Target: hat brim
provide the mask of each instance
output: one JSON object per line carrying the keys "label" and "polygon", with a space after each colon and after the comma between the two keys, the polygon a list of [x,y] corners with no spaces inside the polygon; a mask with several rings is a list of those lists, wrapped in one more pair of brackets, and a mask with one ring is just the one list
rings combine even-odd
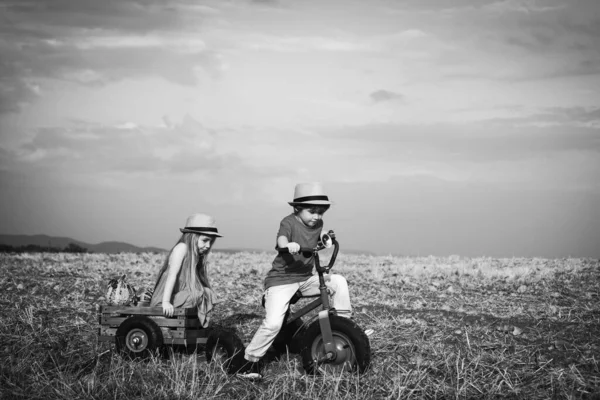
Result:
{"label": "hat brim", "polygon": [[218,233],[207,231],[201,231],[191,230],[183,228],[179,228],[182,233],[194,233],[206,235],[207,236],[222,237],[224,236]]}
{"label": "hat brim", "polygon": [[321,206],[324,205],[332,205],[332,201],[322,200],[311,200],[313,201],[299,202],[288,202],[288,204],[292,206],[307,205]]}

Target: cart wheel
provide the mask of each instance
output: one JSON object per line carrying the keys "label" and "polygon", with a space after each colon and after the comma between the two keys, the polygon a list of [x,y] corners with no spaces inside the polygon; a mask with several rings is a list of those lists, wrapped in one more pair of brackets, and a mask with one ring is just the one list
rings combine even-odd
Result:
{"label": "cart wheel", "polygon": [[162,332],[156,323],[145,316],[136,315],[126,319],[118,328],[116,332],[116,349],[122,356],[134,359],[140,359],[147,358],[161,348],[163,344],[163,337]]}
{"label": "cart wheel", "polygon": [[357,371],[362,374],[367,371],[370,364],[371,352],[369,340],[363,330],[352,320],[334,315],[330,315],[330,321],[334,343],[336,348],[335,359],[328,359],[325,352],[323,338],[321,332],[319,321],[317,319],[307,327],[303,335],[301,354],[304,369],[307,373],[312,374],[351,372]]}
{"label": "cart wheel", "polygon": [[273,346],[278,355],[285,354],[288,352],[296,354],[299,353],[301,348],[300,341],[302,337],[303,322],[300,318],[290,323],[284,324],[273,342]]}
{"label": "cart wheel", "polygon": [[244,354],[245,349],[241,339],[234,331],[222,328],[215,328],[210,333],[208,337],[205,349],[206,359],[208,363],[215,362],[219,364],[228,374],[233,374],[240,370],[245,363]]}

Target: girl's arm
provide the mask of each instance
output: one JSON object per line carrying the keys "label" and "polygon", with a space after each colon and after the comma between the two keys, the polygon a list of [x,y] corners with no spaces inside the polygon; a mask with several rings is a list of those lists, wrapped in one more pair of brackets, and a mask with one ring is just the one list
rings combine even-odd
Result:
{"label": "girl's arm", "polygon": [[187,245],[184,243],[180,243],[175,246],[168,260],[169,266],[167,272],[167,276],[164,289],[162,302],[163,314],[169,317],[173,316],[174,312],[174,308],[170,301],[175,283],[184,258],[187,252]]}

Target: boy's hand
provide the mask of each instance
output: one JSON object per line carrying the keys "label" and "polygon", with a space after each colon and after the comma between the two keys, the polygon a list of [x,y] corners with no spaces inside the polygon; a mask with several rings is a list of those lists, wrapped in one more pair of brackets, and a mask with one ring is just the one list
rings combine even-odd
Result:
{"label": "boy's hand", "polygon": [[295,254],[299,252],[300,250],[300,246],[298,243],[294,242],[290,242],[286,246],[291,254]]}
{"label": "boy's hand", "polygon": [[174,313],[174,309],[173,305],[169,302],[163,302],[162,305],[163,310],[163,314],[168,317],[172,317]]}

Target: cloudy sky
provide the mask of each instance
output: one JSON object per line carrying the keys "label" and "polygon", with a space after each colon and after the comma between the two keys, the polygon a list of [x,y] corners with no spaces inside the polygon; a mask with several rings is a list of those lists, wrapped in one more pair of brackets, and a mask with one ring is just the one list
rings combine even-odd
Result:
{"label": "cloudy sky", "polygon": [[335,204],[325,216],[326,226],[337,232],[342,248],[369,251],[379,254],[493,256],[600,256],[600,3],[596,0],[206,0],[0,0],[0,233],[67,236],[93,244],[114,239],[138,245],[171,248],[188,215],[198,211],[214,215],[224,236],[216,247],[273,248],[280,219],[289,213],[295,183],[320,180]]}

